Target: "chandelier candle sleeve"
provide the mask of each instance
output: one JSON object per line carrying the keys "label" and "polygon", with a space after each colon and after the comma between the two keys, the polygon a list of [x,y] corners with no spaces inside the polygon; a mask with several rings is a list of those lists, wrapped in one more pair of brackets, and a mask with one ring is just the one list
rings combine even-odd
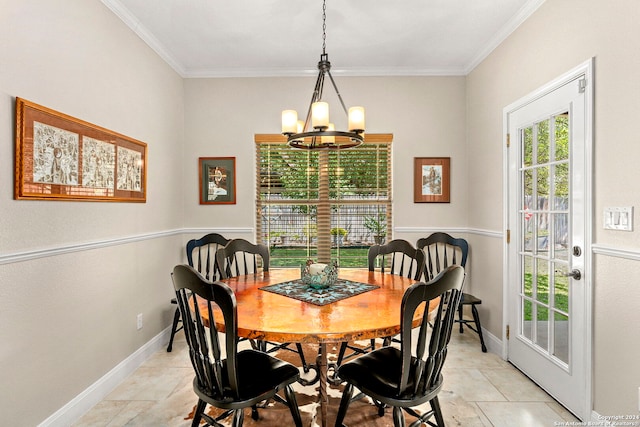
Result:
{"label": "chandelier candle sleeve", "polygon": [[297,111],[293,110],[283,110],[282,113],[282,134],[286,134],[290,133],[291,134],[298,132],[298,118]]}
{"label": "chandelier candle sleeve", "polygon": [[364,107],[358,106],[349,108],[348,114],[349,130],[352,131],[356,131],[363,132],[365,128],[365,116]]}
{"label": "chandelier candle sleeve", "polygon": [[327,102],[319,101],[312,104],[312,127],[316,129],[326,129],[329,124],[329,106]]}
{"label": "chandelier candle sleeve", "polygon": [[[333,136],[322,136],[321,138],[321,142],[324,143],[335,143],[335,137]],[[335,131],[335,126],[333,123],[329,123],[328,126],[327,130],[330,131]]]}

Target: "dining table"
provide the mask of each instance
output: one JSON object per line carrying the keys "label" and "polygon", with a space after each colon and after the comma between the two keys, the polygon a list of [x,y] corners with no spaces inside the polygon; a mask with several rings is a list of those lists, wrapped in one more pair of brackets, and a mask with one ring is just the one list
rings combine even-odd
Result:
{"label": "dining table", "polygon": [[[286,285],[282,294],[267,291],[271,285],[298,283],[302,273],[299,268],[273,268],[268,271],[234,277],[223,280],[234,292],[237,302],[238,336],[252,340],[285,343],[307,343],[319,345],[318,357],[312,366],[317,372],[316,380],[319,384],[320,424],[327,427],[328,383],[339,378],[328,376],[327,346],[354,341],[393,336],[400,333],[400,320],[401,304],[405,290],[417,281],[397,275],[364,269],[350,268],[340,269],[335,287],[344,286],[355,289],[354,285],[369,285],[367,290],[332,302],[331,290],[326,292],[327,298],[321,296],[312,302],[306,301],[293,294],[287,294]],[[419,325],[425,309],[417,311],[413,321],[415,327]],[[224,331],[224,325],[222,317],[214,315],[217,329]],[[429,312],[437,305],[437,301],[432,301]],[[313,294],[315,290],[308,289]]]}

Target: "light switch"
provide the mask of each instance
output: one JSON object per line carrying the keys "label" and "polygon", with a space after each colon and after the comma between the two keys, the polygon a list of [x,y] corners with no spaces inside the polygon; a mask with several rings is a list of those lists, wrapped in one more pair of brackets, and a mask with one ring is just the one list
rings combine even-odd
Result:
{"label": "light switch", "polygon": [[633,207],[606,207],[604,210],[604,229],[628,231],[633,231]]}

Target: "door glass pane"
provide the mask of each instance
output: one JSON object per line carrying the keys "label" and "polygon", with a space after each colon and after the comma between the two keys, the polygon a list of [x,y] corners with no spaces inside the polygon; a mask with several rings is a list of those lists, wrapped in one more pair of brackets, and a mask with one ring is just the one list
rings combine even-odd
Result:
{"label": "door glass pane", "polygon": [[549,213],[540,213],[536,215],[537,221],[537,253],[547,253],[549,250]]}
{"label": "door glass pane", "polygon": [[533,258],[529,256],[524,256],[523,259],[524,270],[523,291],[524,294],[529,297],[532,297],[533,294],[532,289],[532,282],[534,274],[533,267]]}
{"label": "door glass pane", "polygon": [[539,164],[549,162],[549,147],[550,143],[549,138],[549,119],[541,122],[537,123],[537,163]]}
{"label": "door glass pane", "polygon": [[548,339],[549,317],[549,312],[548,308],[539,304],[536,304],[537,311],[536,316],[536,339],[535,343],[539,346],[545,350],[548,350]]}
{"label": "door glass pane", "polygon": [[527,127],[522,130],[523,148],[522,153],[523,151],[523,166],[531,166],[533,163],[532,155],[533,153],[533,131],[532,127]]}
{"label": "door glass pane", "polygon": [[559,313],[555,313],[554,320],[554,350],[553,355],[565,363],[569,362],[568,358],[569,348],[568,344],[569,322],[568,317]]}
{"label": "door glass pane", "polygon": [[537,277],[536,284],[537,282],[536,291],[537,294],[536,297],[537,300],[545,303],[549,303],[549,264],[547,260],[537,259]]}
{"label": "door glass pane", "polygon": [[564,213],[553,214],[554,234],[554,259],[569,261],[568,238],[569,240],[568,231],[568,214]]}
{"label": "door glass pane", "polygon": [[531,301],[524,299],[523,301],[522,314],[523,312],[522,320],[523,318],[522,325],[522,335],[531,341],[532,335],[531,329],[532,325],[532,305]]}
{"label": "door glass pane", "polygon": [[533,195],[533,169],[528,169],[524,171],[524,187],[523,191],[524,195],[524,208],[531,208],[531,202]]}
{"label": "door glass pane", "polygon": [[565,160],[569,158],[569,117],[567,112],[563,114],[554,117],[555,133],[555,160]]}
{"label": "door glass pane", "polygon": [[537,189],[537,195],[539,199],[538,206],[548,204],[548,198],[550,194],[549,182],[549,176],[550,168],[547,164],[547,166],[541,166],[536,169],[537,181],[536,179]]}
{"label": "door glass pane", "polygon": [[554,209],[567,209],[568,207],[569,176],[569,163],[561,163],[554,166],[554,189],[553,193],[554,199]]}
{"label": "door glass pane", "polygon": [[569,277],[565,277],[568,270],[567,265],[560,265],[556,264],[554,278],[554,307],[559,310],[565,313],[568,313],[569,305]]}
{"label": "door glass pane", "polygon": [[534,248],[533,242],[535,227],[536,219],[536,215],[529,212],[525,211],[522,216],[523,231],[524,235],[523,242],[523,250],[527,252],[532,252]]}

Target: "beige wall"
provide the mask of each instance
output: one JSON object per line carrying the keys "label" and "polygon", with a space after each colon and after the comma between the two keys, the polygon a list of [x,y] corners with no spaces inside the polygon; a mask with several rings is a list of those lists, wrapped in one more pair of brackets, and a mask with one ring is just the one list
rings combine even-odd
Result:
{"label": "beige wall", "polygon": [[[469,162],[469,204],[475,214],[469,218],[469,228],[501,229],[502,225],[502,120],[503,108],[590,58],[595,57],[594,212],[594,253],[600,248],[612,249],[614,256],[594,255],[593,296],[594,347],[593,360],[594,410],[601,415],[637,414],[640,368],[632,355],[640,355],[640,339],[637,278],[640,273],[640,258],[637,213],[640,203],[639,169],[636,162],[640,155],[636,126],[640,112],[640,52],[637,44],[640,39],[640,3],[636,0],[622,0],[611,3],[597,0],[549,0],[467,77],[468,125],[468,158],[475,160]],[[484,287],[476,291],[484,300],[481,314],[483,325],[501,338],[502,319],[500,305],[503,284],[496,272],[502,270],[502,261],[496,257],[490,257],[483,263],[473,262],[472,274],[477,282],[485,277],[498,276],[483,283]],[[605,206],[636,206],[636,232],[603,231],[602,212]],[[471,243],[474,248],[483,244],[476,237]],[[500,245],[486,241],[499,253]],[[636,260],[623,259],[622,254]]]}
{"label": "beige wall", "polygon": [[[168,326],[172,313],[168,302],[171,296],[170,267],[182,258],[182,236],[133,239],[182,227],[182,206],[179,202],[182,189],[183,92],[182,79],[99,1],[73,0],[59,2],[31,0],[17,1],[0,0],[0,263],[0,424],[10,426],[36,426],[86,389]],[[18,96],[148,143],[148,203],[45,202],[13,200],[14,98]],[[73,252],[73,248],[97,242],[107,245]],[[136,313],[144,313],[144,328],[136,331]],[[21,261],[21,255],[33,255],[41,250],[45,257]],[[129,239],[124,244],[112,245],[107,242],[114,239]]]}
{"label": "beige wall", "polygon": [[[407,227],[458,227],[466,223],[467,211],[466,189],[467,181],[465,138],[465,77],[435,77],[359,78],[336,77],[337,84],[346,105],[366,105],[368,133],[393,133],[394,226]],[[307,109],[314,83],[314,78],[245,78],[241,79],[185,79],[185,181],[187,185],[185,193],[185,223],[192,227],[204,226],[212,221],[234,227],[255,226],[255,152],[253,135],[257,133],[280,133],[280,111],[287,108],[296,108],[301,116]],[[197,158],[208,156],[236,156],[238,198],[236,206],[198,206]],[[413,157],[452,157],[452,202],[448,204],[413,204]],[[343,114],[338,108],[339,104],[331,104],[331,115],[339,120]],[[332,88],[326,86],[325,93],[332,94]],[[396,236],[416,240],[415,236]]]}

